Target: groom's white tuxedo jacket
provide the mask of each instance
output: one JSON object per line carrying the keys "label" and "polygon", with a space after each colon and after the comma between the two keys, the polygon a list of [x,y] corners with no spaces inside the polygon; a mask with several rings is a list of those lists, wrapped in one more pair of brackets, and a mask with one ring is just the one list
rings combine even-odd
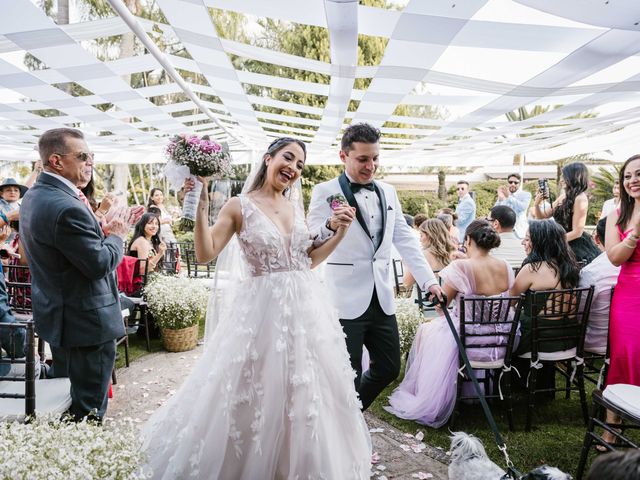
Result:
{"label": "groom's white tuxedo jacket", "polygon": [[347,179],[344,174],[337,178],[317,185],[313,188],[308,217],[308,228],[317,239],[331,235],[324,225],[333,214],[328,200],[332,195],[343,195],[353,207],[357,208],[357,219],[353,221],[344,238],[326,261],[325,272],[325,282],[329,288],[341,319],[354,319],[362,315],[370,304],[375,287],[380,304],[385,313],[390,315],[395,313],[393,286],[390,281],[391,245],[395,245],[406,265],[422,289],[437,283],[435,276],[425,259],[415,235],[404,219],[399,201],[394,186],[375,180],[374,185],[380,201],[382,220],[382,237],[376,249]]}

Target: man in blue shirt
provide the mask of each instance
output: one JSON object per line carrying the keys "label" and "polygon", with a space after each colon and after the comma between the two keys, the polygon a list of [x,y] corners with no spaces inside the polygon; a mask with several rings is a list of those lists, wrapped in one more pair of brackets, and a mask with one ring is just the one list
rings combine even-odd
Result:
{"label": "man in blue shirt", "polygon": [[465,232],[467,228],[476,217],[476,204],[469,192],[469,183],[465,180],[460,180],[457,184],[457,193],[459,200],[459,202],[456,208],[456,213],[458,217],[457,226],[459,230],[459,239],[460,243],[463,243],[465,238]]}
{"label": "man in blue shirt", "polygon": [[521,183],[521,179],[520,175],[516,173],[512,173],[507,177],[508,186],[500,186],[497,191],[498,195],[498,199],[495,205],[504,205],[513,209],[516,214],[516,224],[514,228],[514,232],[518,238],[523,239],[528,228],[527,213],[529,206],[532,197],[530,193],[520,188]]}

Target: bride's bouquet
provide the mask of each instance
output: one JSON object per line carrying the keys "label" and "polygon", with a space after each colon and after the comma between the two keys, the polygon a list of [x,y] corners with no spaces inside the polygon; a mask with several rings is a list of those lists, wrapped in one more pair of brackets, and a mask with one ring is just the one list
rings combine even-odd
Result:
{"label": "bride's bouquet", "polygon": [[174,188],[179,189],[183,184],[185,179],[191,177],[196,183],[196,188],[185,195],[183,206],[183,218],[194,221],[202,184],[194,176],[211,177],[220,179],[229,177],[232,173],[231,158],[227,143],[220,143],[210,140],[208,136],[199,137],[195,135],[180,134],[171,138],[165,150],[165,154],[168,160],[165,170],[165,174]]}

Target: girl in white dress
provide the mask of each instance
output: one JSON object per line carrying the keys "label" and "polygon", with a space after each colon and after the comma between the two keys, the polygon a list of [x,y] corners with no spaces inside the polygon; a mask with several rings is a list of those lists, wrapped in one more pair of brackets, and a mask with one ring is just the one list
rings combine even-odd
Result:
{"label": "girl in white dress", "polygon": [[337,234],[314,250],[301,205],[286,196],[301,174],[306,156],[304,144],[297,140],[282,137],[272,143],[247,194],[229,199],[212,228],[207,225],[208,203],[206,181],[200,198],[195,229],[195,248],[199,261],[208,261],[216,257],[235,234],[241,251],[239,269],[247,269],[246,278],[231,283],[209,309],[207,322],[218,322],[207,340],[204,353],[180,389],[149,421],[144,430],[145,443],[155,478],[160,479],[368,479],[370,474],[371,446],[369,434],[353,384],[354,379],[337,313],[328,300],[328,293],[311,268],[323,261],[340,241],[355,215],[351,207],[341,207],[334,212],[335,219],[342,224]]}

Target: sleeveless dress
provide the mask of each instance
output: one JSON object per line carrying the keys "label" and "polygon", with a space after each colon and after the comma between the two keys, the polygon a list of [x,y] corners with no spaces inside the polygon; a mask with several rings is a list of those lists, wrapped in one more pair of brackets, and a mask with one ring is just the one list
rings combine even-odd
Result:
{"label": "sleeveless dress", "polygon": [[[440,316],[419,326],[410,352],[403,380],[389,398],[389,406],[384,409],[400,418],[412,420],[438,429],[447,422],[455,407],[456,391],[456,379],[458,367],[458,348],[445,317]],[[463,296],[475,295],[476,287],[472,267],[467,261],[455,261],[440,271],[439,275],[442,280],[457,290],[456,300]],[[469,349],[469,360],[486,362],[498,360],[504,356],[507,341],[506,337],[496,336],[495,343],[504,342],[505,346],[483,349]],[[497,329],[510,329],[510,326],[503,324],[484,324],[468,328],[468,333],[491,333]],[[514,281],[513,269],[504,261],[508,276],[508,289],[500,295],[507,295]],[[451,318],[455,326],[459,329],[459,302],[457,300]],[[487,342],[489,337],[479,337],[480,341]]]}
{"label": "sleeveless dress", "polygon": [[[637,314],[640,310],[640,242],[628,260],[622,264],[614,292],[611,306],[609,331],[610,353],[610,366],[607,378],[607,385],[619,384],[629,384],[640,386],[640,319]],[[621,240],[625,239],[632,230],[623,233],[619,225],[618,230]]]}
{"label": "sleeveless dress", "polygon": [[354,378],[337,312],[327,301],[329,293],[310,269],[311,261],[307,253],[311,242],[302,211],[297,208],[293,230],[285,235],[247,196],[240,196],[243,221],[238,241],[251,276],[238,284],[224,300],[232,305],[227,316],[222,315],[200,359],[177,393],[153,415],[143,429],[143,443],[155,479],[292,479],[368,479],[370,474],[371,448],[370,438],[353,382]]}

